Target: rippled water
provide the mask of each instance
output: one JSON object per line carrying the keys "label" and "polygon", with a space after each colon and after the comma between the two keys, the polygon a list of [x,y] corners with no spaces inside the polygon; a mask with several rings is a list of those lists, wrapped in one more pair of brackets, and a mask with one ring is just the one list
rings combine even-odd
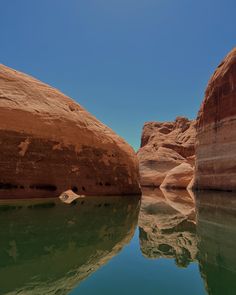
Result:
{"label": "rippled water", "polygon": [[75,201],[70,205],[63,204],[58,200],[30,201],[1,201],[0,209],[0,294],[39,295],[68,294],[73,295],[140,294],[157,295],[189,294],[194,295],[208,294],[219,295],[236,294],[236,194],[231,193],[209,192],[199,193],[196,197],[186,191],[165,191],[145,189],[141,200],[137,197],[90,197]]}

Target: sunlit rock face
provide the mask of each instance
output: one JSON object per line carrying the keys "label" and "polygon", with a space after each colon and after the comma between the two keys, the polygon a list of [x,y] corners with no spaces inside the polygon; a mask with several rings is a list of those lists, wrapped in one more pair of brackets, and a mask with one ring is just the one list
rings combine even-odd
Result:
{"label": "sunlit rock face", "polygon": [[71,205],[50,199],[43,201],[21,201],[5,204],[1,202],[0,207],[0,235],[1,239],[0,248],[0,272],[1,282],[0,286],[1,294],[13,295],[47,295],[55,294],[66,295],[83,280],[105,264],[129,242],[133,235],[136,227],[140,202],[138,197],[101,197],[88,197],[76,200]]}
{"label": "sunlit rock face", "polygon": [[224,294],[231,295],[235,295],[236,285],[236,204],[236,193],[218,192],[198,192],[196,198],[198,221],[197,227],[198,245],[198,257],[201,274],[204,280],[207,291],[209,295],[220,295]]}
{"label": "sunlit rock face", "polygon": [[195,188],[200,189],[236,190],[236,48],[234,48],[218,67],[209,82],[205,93],[205,97],[198,115],[197,122],[196,160],[196,171]]}
{"label": "sunlit rock face", "polygon": [[167,174],[162,184],[161,183],[161,188],[167,189],[172,188],[183,188],[183,189],[188,187],[193,178],[194,173],[194,169],[192,165],[188,163],[183,163],[170,170]]}
{"label": "sunlit rock face", "polygon": [[140,192],[138,176],[138,163],[134,150],[111,130],[100,122],[77,103],[57,90],[31,77],[4,66],[0,64],[0,197],[22,197],[26,198],[59,196],[64,191],[71,189],[78,194],[97,195],[126,194],[135,194]]}
{"label": "sunlit rock face", "polygon": [[[191,121],[183,117],[177,117],[174,122],[148,122],[144,125],[142,134],[141,147],[138,153],[140,172],[141,186],[153,186],[158,187],[163,184],[163,187],[174,188],[186,188],[192,179],[193,175],[195,148],[195,121]],[[188,166],[180,166],[183,163]],[[177,166],[181,167],[176,170]],[[183,178],[183,173],[186,176]]]}
{"label": "sunlit rock face", "polygon": [[140,236],[140,245],[143,255],[148,258],[170,258],[175,259],[177,266],[186,267],[190,262],[196,260],[197,250],[195,215],[194,201],[187,191],[162,191],[158,189],[151,190],[146,188],[143,192],[142,201],[138,223]]}

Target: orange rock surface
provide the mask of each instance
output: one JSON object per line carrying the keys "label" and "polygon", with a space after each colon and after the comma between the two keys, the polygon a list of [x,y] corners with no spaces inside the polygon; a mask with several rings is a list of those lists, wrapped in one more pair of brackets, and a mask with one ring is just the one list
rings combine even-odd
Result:
{"label": "orange rock surface", "polygon": [[0,196],[8,198],[13,197],[22,197],[26,198],[37,197],[47,197],[58,196],[64,191],[71,189],[77,194],[98,195],[123,194],[135,194],[140,192],[138,180],[138,162],[132,148],[109,128],[105,126],[78,104],[57,90],[29,76],[4,66],[0,64]]}
{"label": "orange rock surface", "polygon": [[235,47],[218,67],[209,82],[205,93],[205,97],[198,115],[197,122],[196,159],[196,167],[195,188],[200,189],[236,190],[236,49]]}
{"label": "orange rock surface", "polygon": [[[183,163],[188,163],[192,167],[194,166],[195,144],[195,121],[191,121],[183,117],[177,117],[174,122],[149,122],[144,125],[142,134],[141,147],[138,153],[141,183],[142,186],[154,186],[159,187],[164,181],[170,171],[176,167]],[[175,180],[173,187],[180,188],[187,187],[188,183],[183,186],[183,182],[178,184]],[[190,182],[192,178],[192,172],[190,172],[189,181]]]}
{"label": "orange rock surface", "polygon": [[188,163],[183,163],[169,171],[166,176],[162,184],[161,183],[161,188],[187,188],[191,181],[193,177],[194,173],[194,168]]}

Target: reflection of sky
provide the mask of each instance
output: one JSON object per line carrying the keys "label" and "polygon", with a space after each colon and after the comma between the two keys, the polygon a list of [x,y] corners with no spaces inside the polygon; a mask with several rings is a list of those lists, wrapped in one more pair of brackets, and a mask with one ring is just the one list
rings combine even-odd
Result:
{"label": "reflection of sky", "polygon": [[99,294],[108,295],[132,294],[141,295],[145,294],[152,295],[171,295],[175,294],[188,295],[206,295],[204,285],[199,272],[199,268],[197,263],[192,263],[186,268],[178,268],[173,259],[147,259],[142,256],[139,244],[139,234],[137,229],[134,237],[129,245],[125,247],[121,253],[116,256],[107,264],[94,273],[70,293],[70,295],[84,294],[89,295]]}
{"label": "reflection of sky", "polygon": [[12,67],[33,75],[54,86],[76,99],[91,112],[125,138],[135,147],[139,146],[141,129],[144,121],[153,120],[172,120],[178,115],[185,115],[193,118],[198,110],[207,81],[217,65],[225,55],[235,44],[235,34],[236,20],[235,16],[236,2],[232,0],[223,1],[219,0],[180,1],[172,0],[69,0],[43,0],[39,1],[21,0],[1,1],[0,33],[1,39],[1,62]]}

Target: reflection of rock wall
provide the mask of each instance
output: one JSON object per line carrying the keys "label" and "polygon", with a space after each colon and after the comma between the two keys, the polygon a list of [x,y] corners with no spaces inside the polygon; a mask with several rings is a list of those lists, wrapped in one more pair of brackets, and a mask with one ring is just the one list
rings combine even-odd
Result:
{"label": "reflection of rock wall", "polygon": [[187,266],[189,262],[195,260],[197,252],[196,241],[195,217],[194,204],[193,200],[187,191],[167,191],[144,189],[142,201],[139,218],[140,242],[141,249],[144,256],[150,258],[157,258],[161,257],[170,258],[174,258],[179,266]]}
{"label": "reflection of rock wall", "polygon": [[132,238],[136,225],[139,206],[139,200],[135,198],[118,197],[98,198],[89,197],[78,200],[72,206],[49,200],[45,203],[21,203],[8,206],[1,202],[0,211],[0,236],[1,240],[0,247],[0,273],[1,281],[0,290],[1,294],[37,295],[58,294],[62,295],[66,294],[82,280],[103,265],[119,252],[126,243]]}
{"label": "reflection of rock wall", "polygon": [[[193,197],[191,192],[183,191],[167,191],[144,189],[139,219],[140,239],[140,244],[141,250],[144,256],[150,258],[174,258],[179,266],[185,266],[192,261],[198,261],[201,274],[205,282],[206,288],[209,295],[235,295],[236,286],[236,193],[218,192],[211,191],[199,192]],[[197,211],[195,216],[195,206]],[[196,206],[194,203],[196,199]]]}
{"label": "reflection of rock wall", "polygon": [[234,295],[236,288],[236,193],[211,192],[202,192],[197,194],[197,207],[198,223],[197,227],[199,258],[200,270],[205,283],[209,295]]}

